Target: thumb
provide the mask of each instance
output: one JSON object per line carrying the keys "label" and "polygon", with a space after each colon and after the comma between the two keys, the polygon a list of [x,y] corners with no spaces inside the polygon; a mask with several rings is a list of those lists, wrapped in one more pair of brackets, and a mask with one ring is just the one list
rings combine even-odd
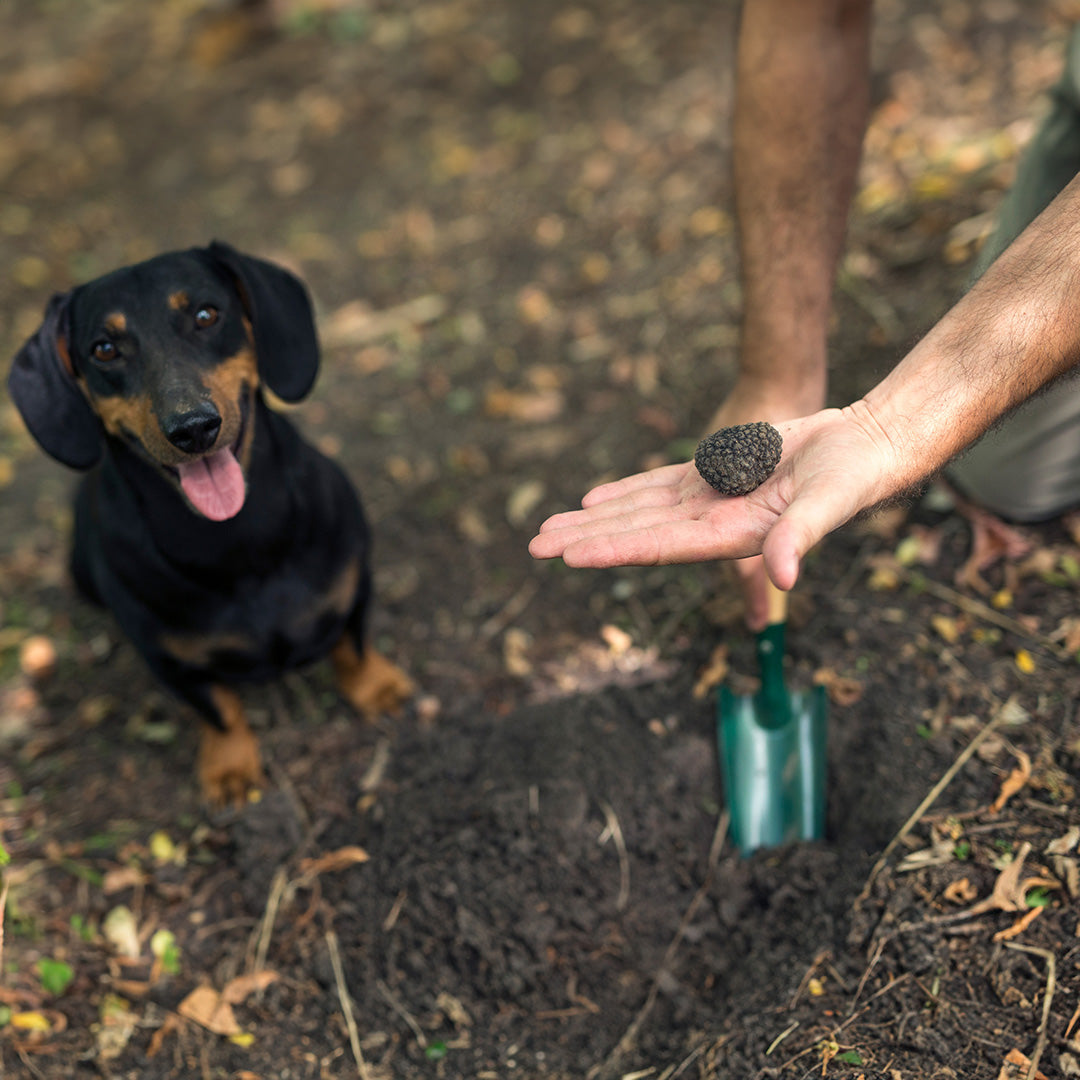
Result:
{"label": "thumb", "polygon": [[830,532],[844,523],[851,516],[842,511],[827,497],[814,498],[808,493],[793,501],[769,532],[764,541],[762,551],[769,577],[778,588],[785,590],[793,588],[799,576],[802,560],[813,547]]}

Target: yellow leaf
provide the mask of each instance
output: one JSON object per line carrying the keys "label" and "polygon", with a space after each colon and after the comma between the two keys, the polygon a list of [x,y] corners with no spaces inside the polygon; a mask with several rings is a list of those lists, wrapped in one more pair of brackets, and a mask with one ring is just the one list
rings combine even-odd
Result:
{"label": "yellow leaf", "polygon": [[959,640],[961,631],[957,620],[947,616],[938,614],[931,617],[931,624],[935,631],[949,644],[954,644]]}
{"label": "yellow leaf", "polygon": [[254,1044],[255,1036],[249,1032],[242,1032],[229,1037],[229,1041],[242,1048],[248,1048]]}
{"label": "yellow leaf", "polygon": [[822,996],[825,992],[824,983],[818,978],[814,977],[809,980],[807,986],[808,991],[811,996]]}
{"label": "yellow leaf", "polygon": [[1015,660],[1017,668],[1024,674],[1032,674],[1036,669],[1036,664],[1034,658],[1028,650],[1021,649],[1016,652]]}
{"label": "yellow leaf", "polygon": [[151,854],[155,861],[160,865],[176,862],[180,865],[178,858],[178,849],[168,834],[161,829],[152,834],[149,844]]}
{"label": "yellow leaf", "polygon": [[45,1032],[51,1030],[51,1024],[45,1015],[36,1011],[28,1011],[13,1014],[9,1022],[11,1026],[19,1030]]}

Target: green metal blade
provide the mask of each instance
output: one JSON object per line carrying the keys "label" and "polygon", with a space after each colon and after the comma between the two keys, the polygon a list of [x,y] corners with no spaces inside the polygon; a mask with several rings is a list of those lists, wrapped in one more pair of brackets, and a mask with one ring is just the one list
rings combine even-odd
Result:
{"label": "green metal blade", "polygon": [[722,686],[718,701],[718,732],[722,770],[734,842],[745,855],[756,849],[798,840],[819,839],[824,835],[827,706],[823,687],[806,692],[783,693],[783,705],[777,703],[774,689],[767,701],[764,673],[762,691],[754,696],[735,695]]}

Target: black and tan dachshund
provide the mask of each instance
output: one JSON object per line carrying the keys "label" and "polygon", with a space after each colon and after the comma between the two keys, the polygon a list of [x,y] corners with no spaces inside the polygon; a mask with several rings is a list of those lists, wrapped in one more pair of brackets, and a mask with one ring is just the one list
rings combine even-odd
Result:
{"label": "black and tan dachshund", "polygon": [[216,804],[241,800],[262,778],[259,749],[233,685],[272,677],[331,654],[343,696],[365,715],[397,709],[412,691],[409,677],[369,646],[364,622],[371,589],[368,555],[369,533],[358,498],[342,470],[302,439],[290,422],[265,404],[263,386],[288,403],[304,398],[315,380],[320,359],[311,305],[303,283],[286,270],[217,242],[127,266],[50,299],[42,325],[18,352],[8,380],[11,394],[31,433],[50,455],[74,469],[91,470],[78,487],[72,569],[84,594],[109,608],[157,677],[204,717],[198,774],[207,799]]}

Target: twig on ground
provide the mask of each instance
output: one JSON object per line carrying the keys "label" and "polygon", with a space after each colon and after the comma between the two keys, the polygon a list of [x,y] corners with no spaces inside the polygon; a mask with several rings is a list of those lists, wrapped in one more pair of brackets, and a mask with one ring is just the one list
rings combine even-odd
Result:
{"label": "twig on ground", "polygon": [[[1059,644],[1047,636],[1030,630],[1021,622],[997,611],[985,604],[933,579],[918,576],[918,586],[934,596],[949,603],[968,614],[985,622],[989,623],[1032,642],[1058,659],[1064,660],[1070,658],[1070,654]],[[912,575],[906,574],[907,581],[912,582]]]}
{"label": "twig on ground", "polygon": [[489,618],[478,628],[477,635],[481,641],[487,641],[492,639],[523,613],[538,591],[539,585],[534,581],[528,581],[510,598],[500,611]]}
{"label": "twig on ground", "polygon": [[276,872],[272,881],[263,917],[257,933],[249,944],[246,966],[248,974],[254,974],[264,969],[278,909],[287,887],[287,876],[284,866],[280,866]]}
{"label": "twig on ground", "polygon": [[376,987],[379,993],[390,1006],[408,1025],[421,1048],[427,1048],[428,1041],[421,1027],[414,1017],[409,1013],[383,980],[379,979],[376,983]]}
{"label": "twig on ground", "polygon": [[677,927],[674,935],[665,952],[643,1004],[613,1049],[604,1060],[590,1069],[586,1075],[587,1080],[591,1080],[613,1071],[621,1059],[635,1043],[639,1032],[652,1009],[658,996],[662,975],[670,966],[686,932],[698,909],[711,887],[719,857],[726,838],[730,821],[730,814],[726,810],[720,814],[710,847],[704,879],[692,898]]}
{"label": "twig on ground", "polygon": [[26,1067],[30,1075],[40,1080],[46,1080],[45,1074],[40,1071],[33,1063],[30,1057],[22,1048],[18,1048],[17,1051],[19,1058]]}
{"label": "twig on ground", "polygon": [[834,1029],[833,1036],[837,1037],[846,1028],[867,1011],[875,1000],[891,992],[908,979],[912,977],[910,972],[905,971],[878,990],[868,998],[866,1003],[858,1013],[852,1013],[844,1022]]}
{"label": "twig on ground", "polygon": [[601,800],[601,807],[605,817],[606,827],[600,836],[598,841],[602,846],[609,837],[614,841],[619,864],[620,878],[619,890],[616,901],[616,910],[620,912],[626,910],[630,897],[630,864],[624,836],[617,816],[614,809],[608,802]]}
{"label": "twig on ground", "polygon": [[364,1080],[370,1080],[371,1075],[363,1055],[351,1000],[346,983],[336,934],[333,929],[328,929],[325,937],[334,974],[339,999],[348,1031],[350,1043],[357,1069],[357,1074]]}
{"label": "twig on ground", "polygon": [[1078,1020],[1080,1020],[1080,1003],[1078,1003],[1077,1007],[1072,1016],[1065,1031],[1064,1037],[1067,1041],[1070,1038],[1072,1031]]}
{"label": "twig on ground", "polygon": [[397,921],[404,906],[407,896],[407,890],[400,890],[397,896],[382,924],[382,929],[383,933],[389,933],[393,928]]}
{"label": "twig on ground", "polygon": [[1026,1080],[1034,1080],[1038,1072],[1038,1066],[1048,1041],[1048,1025],[1051,1007],[1056,987],[1056,958],[1054,953],[1049,950],[1013,942],[1006,942],[1004,947],[1041,957],[1046,961],[1047,971],[1046,985],[1040,1024],[1038,1031],[1035,1049],[1026,1074]]}
{"label": "twig on ground", "polygon": [[658,1080],[675,1080],[684,1073],[687,1068],[702,1054],[705,1048],[705,1041],[703,1041],[685,1058],[677,1066],[672,1065],[661,1074]]}
{"label": "twig on ground", "polygon": [[868,878],[855,902],[857,906],[867,899],[875,881],[892,853],[925,814],[980,746],[996,729],[1002,722],[1013,699],[1000,705],[994,715],[971,740],[905,822],[886,847],[875,863]]}
{"label": "twig on ground", "polygon": [[872,956],[860,980],[849,1010],[849,1016],[853,1014],[860,998],[866,982],[881,956],[888,939],[883,937],[879,939],[876,945]]}
{"label": "twig on ground", "polygon": [[783,1031],[774,1039],[765,1052],[765,1056],[769,1056],[781,1043],[785,1039],[800,1026],[800,1021],[796,1019]]}

